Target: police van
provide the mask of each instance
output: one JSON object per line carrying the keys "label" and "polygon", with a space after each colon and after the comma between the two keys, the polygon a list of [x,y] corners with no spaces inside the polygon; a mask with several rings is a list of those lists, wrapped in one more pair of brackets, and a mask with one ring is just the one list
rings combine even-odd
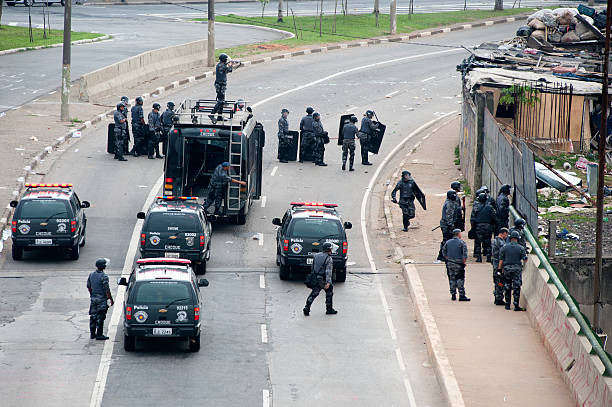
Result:
{"label": "police van", "polygon": [[19,260],[23,259],[24,250],[28,251],[37,248],[47,248],[52,247],[64,249],[72,260],[78,260],[80,255],[80,248],[85,245],[87,220],[84,209],[89,208],[91,204],[87,201],[80,201],[71,184],[37,184],[25,183],[26,190],[19,201],[11,201],[9,205],[15,209],[12,220],[12,259]]}
{"label": "police van", "polygon": [[216,167],[226,161],[230,163],[229,176],[234,179],[246,182],[246,186],[230,183],[224,193],[223,205],[221,209],[222,215],[219,220],[226,220],[239,224],[245,224],[247,215],[253,201],[260,198],[262,185],[262,161],[265,133],[262,124],[256,122],[247,103],[243,101],[224,101],[222,120],[212,120],[210,116],[216,102],[215,100],[193,100],[189,99],[182,102],[175,112],[173,126],[169,132],[164,171],[164,196],[196,196],[202,199],[206,197],[211,177]]}
{"label": "police van", "polygon": [[279,227],[277,231],[277,257],[276,262],[279,267],[279,275],[281,280],[290,279],[292,271],[311,269],[314,255],[321,251],[322,244],[328,242],[332,244],[333,274],[334,281],[341,282],[346,281],[346,265],[348,254],[348,241],[345,231],[352,228],[351,222],[343,222],[337,210],[337,204],[310,202],[292,202],[282,219],[274,218],[272,223]]}

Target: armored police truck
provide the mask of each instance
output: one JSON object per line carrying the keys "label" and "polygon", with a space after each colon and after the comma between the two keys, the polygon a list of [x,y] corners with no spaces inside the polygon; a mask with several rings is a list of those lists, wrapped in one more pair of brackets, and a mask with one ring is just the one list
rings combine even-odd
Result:
{"label": "armored police truck", "polygon": [[226,161],[230,163],[230,178],[246,182],[246,186],[233,183],[229,183],[225,190],[221,215],[215,220],[228,220],[238,224],[245,224],[246,216],[253,201],[260,198],[262,185],[262,158],[265,136],[263,126],[253,118],[252,110],[245,101],[225,101],[222,115],[211,115],[216,100],[195,100],[189,99],[182,102],[174,114],[174,124],[169,133],[167,154],[165,160],[165,169],[164,196],[198,196],[202,201],[206,198],[211,177],[216,167]]}

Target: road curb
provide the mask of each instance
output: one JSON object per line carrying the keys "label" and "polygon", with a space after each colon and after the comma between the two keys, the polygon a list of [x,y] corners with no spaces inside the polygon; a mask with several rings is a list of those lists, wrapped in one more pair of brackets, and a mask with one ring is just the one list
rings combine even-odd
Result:
{"label": "road curb", "polygon": [[[36,46],[37,47],[28,47],[16,48],[0,51],[0,56],[26,51],[43,49],[48,48],[53,48],[62,47],[64,43],[56,43],[56,44]],[[91,39],[86,39],[74,41],[71,42],[72,45],[77,45],[98,42],[106,40],[112,37],[109,35],[103,35],[103,36]]]}
{"label": "road curb", "polygon": [[[405,279],[415,306],[415,313],[426,341],[427,348],[437,378],[445,398],[449,407],[465,407],[462,393],[451,365],[446,353],[438,327],[428,302],[428,299],[416,267],[412,264],[405,261],[403,250],[397,242],[397,236],[393,226],[391,210],[391,192],[394,187],[394,183],[389,181],[383,199],[383,207],[387,232],[393,243],[396,256],[401,263],[402,273]],[[394,180],[400,175],[401,168],[405,166],[408,159],[404,158],[393,175]],[[428,129],[440,122],[438,121],[429,125]],[[445,125],[456,118],[452,118],[440,126]],[[447,119],[443,117],[441,121]]]}

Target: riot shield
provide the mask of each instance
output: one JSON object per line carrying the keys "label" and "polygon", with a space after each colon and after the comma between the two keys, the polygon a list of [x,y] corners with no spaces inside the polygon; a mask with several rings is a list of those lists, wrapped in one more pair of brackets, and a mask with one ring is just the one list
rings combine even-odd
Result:
{"label": "riot shield", "polygon": [[420,204],[425,211],[426,209],[426,199],[424,194],[420,189],[416,183],[415,181],[413,184],[413,192],[415,196],[415,197]]}
{"label": "riot shield", "polygon": [[115,152],[115,146],[114,129],[115,125],[114,123],[110,123],[109,125],[108,123],[107,138],[107,153],[112,154],[116,153]]}
{"label": "riot shield", "polygon": [[314,133],[311,133],[310,142],[306,151],[302,151],[301,144],[303,142],[304,134],[300,133],[299,143],[300,155],[300,159],[303,161],[313,161],[313,157],[314,137]]}
{"label": "riot shield", "polygon": [[342,132],[344,125],[350,123],[349,118],[354,115],[350,114],[345,114],[340,117],[339,127],[338,138],[338,145],[341,146],[343,145],[343,136]]}
{"label": "riot shield", "polygon": [[381,146],[384,135],[386,129],[385,125],[379,122],[373,121],[373,123],[378,125],[374,133],[370,138],[369,143],[369,152],[376,154],[378,154],[380,146]]}

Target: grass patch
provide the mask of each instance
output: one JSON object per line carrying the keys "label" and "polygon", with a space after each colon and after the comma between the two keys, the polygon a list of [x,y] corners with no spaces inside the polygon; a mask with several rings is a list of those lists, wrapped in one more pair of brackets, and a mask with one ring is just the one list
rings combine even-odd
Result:
{"label": "grass patch", "polygon": [[[4,50],[18,48],[26,48],[40,46],[46,46],[63,42],[63,30],[52,30],[47,33],[47,39],[43,39],[43,29],[32,28],[34,42],[30,42],[28,28],[26,27],[17,27],[2,25],[0,28],[0,50]],[[99,33],[76,32],[72,32],[71,39],[73,41],[98,38],[104,35]]]}
{"label": "grass patch", "polygon": [[[267,43],[267,47],[261,47],[257,45],[241,46],[217,50],[217,54],[223,52],[228,53],[234,58],[238,58],[269,51],[271,45],[278,50],[293,48],[311,44],[332,43],[389,35],[389,14],[379,14],[379,27],[376,26],[374,14],[349,15],[344,16],[339,12],[336,18],[336,28],[334,34],[334,15],[324,15],[319,28],[319,16],[300,16],[295,18],[295,28],[292,16],[284,17],[282,23],[277,23],[277,17],[244,17],[231,14],[216,17],[216,21],[230,23],[255,25],[275,28],[294,33],[296,37]],[[397,33],[408,33],[419,30],[495,17],[513,15],[534,10],[529,8],[509,9],[501,11],[475,10],[405,15],[397,15]],[[204,17],[195,21],[207,21]]]}
{"label": "grass patch", "polygon": [[472,194],[471,188],[467,180],[463,179],[459,181],[461,184],[463,192],[464,190],[465,196],[471,196]]}
{"label": "grass patch", "polygon": [[460,165],[460,153],[459,146],[458,144],[455,148],[454,152],[455,156],[455,160],[454,161],[455,165]]}

